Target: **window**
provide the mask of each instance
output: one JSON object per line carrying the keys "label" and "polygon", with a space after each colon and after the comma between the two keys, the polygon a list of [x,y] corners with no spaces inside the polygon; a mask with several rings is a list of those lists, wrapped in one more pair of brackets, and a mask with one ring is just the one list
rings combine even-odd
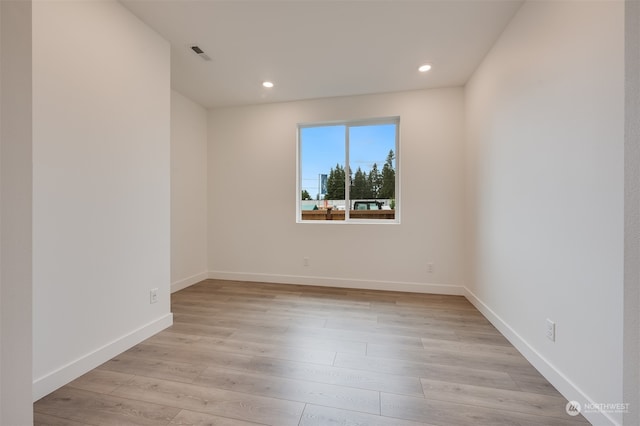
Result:
{"label": "window", "polygon": [[298,221],[338,221],[376,223],[397,223],[399,218],[398,175],[399,117],[348,122],[317,124],[302,124],[298,126],[298,184],[297,188],[298,200],[297,207]]}

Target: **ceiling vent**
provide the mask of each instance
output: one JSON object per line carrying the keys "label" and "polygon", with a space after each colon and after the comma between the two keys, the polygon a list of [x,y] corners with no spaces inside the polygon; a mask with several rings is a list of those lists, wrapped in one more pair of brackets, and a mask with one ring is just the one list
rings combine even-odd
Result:
{"label": "ceiling vent", "polygon": [[192,51],[196,53],[199,57],[205,61],[210,61],[212,60],[199,46],[195,45],[191,45],[190,47]]}

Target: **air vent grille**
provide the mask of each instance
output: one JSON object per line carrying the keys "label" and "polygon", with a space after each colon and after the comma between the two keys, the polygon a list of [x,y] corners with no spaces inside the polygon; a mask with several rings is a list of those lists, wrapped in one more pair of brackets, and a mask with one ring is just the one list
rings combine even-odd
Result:
{"label": "air vent grille", "polygon": [[212,59],[197,45],[191,45],[190,47],[192,51],[196,53],[200,58],[206,61],[211,61]]}

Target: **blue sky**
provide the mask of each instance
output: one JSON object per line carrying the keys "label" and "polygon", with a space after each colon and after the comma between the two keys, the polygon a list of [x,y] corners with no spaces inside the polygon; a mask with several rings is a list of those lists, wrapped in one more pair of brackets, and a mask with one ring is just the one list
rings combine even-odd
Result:
{"label": "blue sky", "polygon": [[[300,130],[301,166],[302,190],[307,190],[314,200],[319,191],[318,180],[318,174],[329,174],[331,168],[335,168],[336,164],[345,165],[345,125],[305,127]],[[353,174],[359,168],[368,173],[375,162],[380,172],[390,150],[396,151],[395,146],[396,124],[376,124],[363,126],[349,126],[350,154],[350,161]]]}

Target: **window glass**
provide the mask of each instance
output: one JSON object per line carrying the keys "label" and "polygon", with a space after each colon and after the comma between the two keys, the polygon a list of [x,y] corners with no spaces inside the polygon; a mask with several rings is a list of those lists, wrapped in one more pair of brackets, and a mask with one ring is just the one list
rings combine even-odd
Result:
{"label": "window glass", "polygon": [[398,218],[396,212],[398,208],[397,185],[398,166],[397,162],[399,118],[392,118],[332,124],[299,125],[298,204],[298,221],[346,221],[396,223]]}

